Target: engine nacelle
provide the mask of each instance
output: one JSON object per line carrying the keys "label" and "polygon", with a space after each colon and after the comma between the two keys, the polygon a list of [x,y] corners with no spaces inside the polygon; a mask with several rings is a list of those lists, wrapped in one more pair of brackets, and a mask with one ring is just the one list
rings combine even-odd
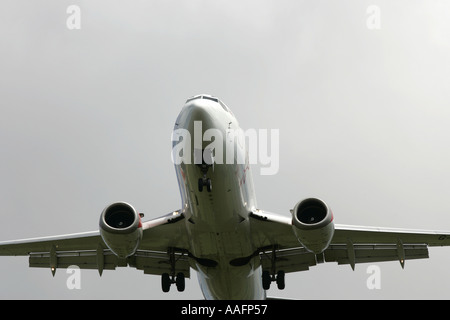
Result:
{"label": "engine nacelle", "polygon": [[139,213],[129,204],[124,202],[117,202],[106,207],[101,214],[99,225],[102,238],[111,251],[120,258],[125,258],[135,253],[141,241],[143,232]]}
{"label": "engine nacelle", "polygon": [[331,209],[322,200],[315,198],[308,198],[297,203],[292,211],[292,219],[293,229],[300,243],[309,251],[318,254],[324,251],[329,245],[334,234],[334,228],[333,215]]}

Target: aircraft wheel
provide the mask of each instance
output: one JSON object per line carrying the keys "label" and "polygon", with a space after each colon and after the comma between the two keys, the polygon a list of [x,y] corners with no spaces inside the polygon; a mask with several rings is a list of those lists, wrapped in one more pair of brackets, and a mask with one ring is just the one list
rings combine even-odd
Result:
{"label": "aircraft wheel", "polygon": [[177,289],[179,292],[183,292],[185,289],[185,278],[184,274],[180,272],[180,273],[177,274],[176,281],[176,285]]}
{"label": "aircraft wheel", "polygon": [[161,279],[162,291],[166,293],[170,291],[171,281],[170,277],[168,273],[163,273]]}
{"label": "aircraft wheel", "polygon": [[277,272],[277,276],[276,281],[278,289],[281,290],[285,289],[285,272],[281,270]]}
{"label": "aircraft wheel", "polygon": [[203,179],[201,178],[199,178],[198,183],[198,188],[199,192],[202,192],[203,190],[203,184],[204,186]]}
{"label": "aircraft wheel", "polygon": [[210,192],[212,191],[212,184],[211,179],[208,178],[206,181],[206,183],[207,191]]}
{"label": "aircraft wheel", "polygon": [[269,271],[263,271],[262,276],[262,282],[263,288],[264,290],[268,290],[270,289],[271,281],[271,276]]}

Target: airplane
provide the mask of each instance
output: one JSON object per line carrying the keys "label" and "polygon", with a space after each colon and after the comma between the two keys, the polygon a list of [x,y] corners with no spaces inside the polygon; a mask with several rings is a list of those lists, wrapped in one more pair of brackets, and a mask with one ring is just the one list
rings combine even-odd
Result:
{"label": "airplane", "polygon": [[[181,197],[181,208],[154,219],[143,221],[144,215],[127,202],[116,202],[109,205],[100,213],[99,230],[73,234],[0,242],[0,256],[29,256],[29,267],[49,268],[54,276],[57,269],[76,265],[81,269],[97,269],[101,277],[104,270],[113,270],[117,267],[133,267],[147,274],[160,276],[162,292],[168,292],[174,284],[179,292],[185,291],[185,278],[190,278],[191,269],[197,272],[199,284],[205,299],[220,299],[257,300],[269,298],[266,292],[274,282],[280,290],[285,288],[285,273],[307,271],[310,267],[327,262],[349,265],[354,270],[356,264],[390,261],[399,261],[403,269],[406,260],[428,258],[428,246],[450,246],[450,232],[385,228],[335,224],[333,212],[324,200],[312,197],[298,201],[291,211],[291,217],[262,210],[257,206],[250,165],[248,146],[236,132],[241,132],[239,123],[229,108],[218,97],[202,94],[188,99],[177,117],[172,135],[172,155]],[[223,146],[229,146],[224,162]]]}

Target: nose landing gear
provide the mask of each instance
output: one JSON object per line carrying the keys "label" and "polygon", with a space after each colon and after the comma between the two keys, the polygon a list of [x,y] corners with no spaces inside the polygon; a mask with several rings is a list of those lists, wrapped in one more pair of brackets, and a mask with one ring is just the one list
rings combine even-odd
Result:
{"label": "nose landing gear", "polygon": [[199,178],[198,183],[198,189],[201,193],[203,191],[203,187],[206,186],[208,192],[211,192],[212,190],[212,183],[210,178],[206,178],[206,176],[205,174],[203,178]]}
{"label": "nose landing gear", "polygon": [[[203,192],[203,187],[206,186],[207,191],[210,192],[212,191],[212,183],[210,178],[207,178],[207,173],[209,168],[212,167],[214,172],[214,168],[213,166],[214,162],[214,158],[212,154],[212,150],[208,149],[204,149],[201,153],[203,155],[201,164],[197,164],[200,168],[201,171],[203,175],[203,177],[198,179],[198,188],[199,192]],[[206,157],[206,162],[205,160]]]}

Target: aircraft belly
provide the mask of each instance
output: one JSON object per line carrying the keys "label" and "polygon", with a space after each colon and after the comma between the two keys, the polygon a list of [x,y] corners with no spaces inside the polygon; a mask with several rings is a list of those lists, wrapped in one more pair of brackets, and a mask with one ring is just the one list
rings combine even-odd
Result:
{"label": "aircraft belly", "polygon": [[249,238],[249,233],[246,232],[248,221],[246,220],[240,223],[244,225],[235,225],[235,230],[227,230],[227,228],[220,230],[218,227],[214,232],[199,230],[195,230],[195,232],[191,226],[191,242],[190,244],[192,252],[194,256],[213,260],[220,264],[229,264],[231,260],[238,258],[250,256],[255,250],[253,247]]}
{"label": "aircraft belly", "polygon": [[[255,251],[248,236],[248,219],[238,224],[233,224],[233,228],[230,226],[224,225],[222,229],[216,229],[216,232],[192,232],[191,244],[191,248],[195,257],[200,258],[195,262],[197,271],[199,271],[199,280],[204,292],[205,298],[218,299],[254,299],[263,298],[263,292],[261,288],[257,289],[261,282],[260,269],[259,267],[260,263],[258,257],[245,260],[246,257],[250,257]],[[214,266],[203,263],[201,259],[205,259],[216,262]],[[244,262],[239,264],[233,263],[232,262],[243,258]]]}
{"label": "aircraft belly", "polygon": [[238,267],[233,267],[229,265],[221,265],[215,268],[203,268],[199,269],[198,279],[204,295],[206,299],[217,300],[258,300],[265,299],[265,292],[262,287],[261,276],[261,268],[254,265],[254,263],[258,263],[255,258],[252,262],[246,265]]}

